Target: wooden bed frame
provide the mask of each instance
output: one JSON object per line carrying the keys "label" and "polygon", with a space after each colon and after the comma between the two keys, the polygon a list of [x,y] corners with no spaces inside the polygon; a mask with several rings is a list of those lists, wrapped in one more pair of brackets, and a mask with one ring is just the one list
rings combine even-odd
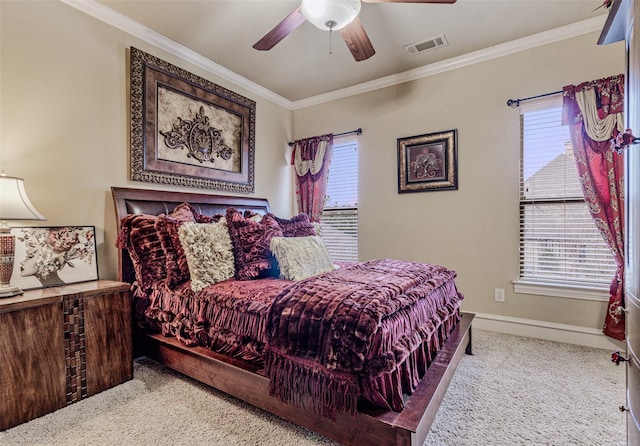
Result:
{"label": "wooden bed frame", "polygon": [[[202,347],[188,347],[174,338],[141,331],[134,331],[135,355],[150,357],[170,368],[292,422],[349,446],[371,445],[382,446],[422,446],[463,353],[472,354],[471,325],[474,315],[463,312],[461,321],[456,326],[428,369],[413,395],[407,399],[403,412],[395,412],[373,407],[360,407],[356,417],[339,412],[335,422],[315,414],[290,406],[269,395],[267,378],[253,365],[221,355]],[[118,224],[123,217],[129,214],[143,213],[153,215],[170,212],[180,203],[189,202],[204,214],[224,213],[226,208],[232,206],[240,210],[248,209],[262,213],[269,211],[268,201],[260,198],[214,195],[112,187],[112,191]],[[119,250],[119,280],[131,283],[134,277],[132,265],[126,250]]]}

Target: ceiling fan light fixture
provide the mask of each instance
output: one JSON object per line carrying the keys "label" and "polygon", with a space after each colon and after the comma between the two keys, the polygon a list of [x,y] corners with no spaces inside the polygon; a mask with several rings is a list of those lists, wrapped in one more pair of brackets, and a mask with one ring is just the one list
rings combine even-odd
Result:
{"label": "ceiling fan light fixture", "polygon": [[328,31],[341,29],[355,19],[359,13],[361,8],[361,0],[302,0],[301,9],[304,16],[307,20],[319,29]]}

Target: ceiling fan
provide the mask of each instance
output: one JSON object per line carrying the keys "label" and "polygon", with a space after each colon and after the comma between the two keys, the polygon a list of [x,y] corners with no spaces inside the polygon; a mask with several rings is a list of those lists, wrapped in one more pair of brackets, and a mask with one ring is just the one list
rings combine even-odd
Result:
{"label": "ceiling fan", "polygon": [[[263,37],[253,45],[254,49],[266,51],[272,48],[306,21],[308,21],[320,29],[330,31],[339,30],[342,37],[356,61],[366,60],[376,53],[361,22],[358,17],[361,7],[361,0],[306,0],[302,0],[301,5],[292,12]],[[429,3],[452,4],[457,0],[362,0],[369,3]]]}

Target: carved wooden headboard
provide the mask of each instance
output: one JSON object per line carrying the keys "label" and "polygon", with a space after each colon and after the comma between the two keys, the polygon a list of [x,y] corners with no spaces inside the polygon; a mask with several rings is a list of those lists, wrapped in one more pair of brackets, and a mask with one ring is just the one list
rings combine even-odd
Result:
{"label": "carved wooden headboard", "polygon": [[[130,214],[158,215],[171,213],[175,207],[184,202],[189,202],[201,214],[211,216],[217,214],[224,214],[228,207],[233,207],[241,211],[248,210],[262,214],[270,211],[267,199],[241,196],[227,196],[195,193],[111,187],[115,207],[116,219],[119,233],[121,219]],[[118,276],[120,281],[131,283],[135,280],[135,276],[132,263],[127,251],[120,248],[118,258]]]}

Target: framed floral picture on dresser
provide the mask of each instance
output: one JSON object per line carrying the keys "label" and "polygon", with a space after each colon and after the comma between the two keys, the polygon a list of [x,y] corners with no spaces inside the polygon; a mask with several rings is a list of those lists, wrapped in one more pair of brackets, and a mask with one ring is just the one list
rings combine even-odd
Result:
{"label": "framed floral picture on dresser", "polygon": [[11,233],[15,236],[15,252],[14,267],[11,279],[11,284],[24,290],[47,287],[59,286],[98,279],[98,275],[95,232],[95,226],[58,226],[54,227],[16,227],[11,229]]}

